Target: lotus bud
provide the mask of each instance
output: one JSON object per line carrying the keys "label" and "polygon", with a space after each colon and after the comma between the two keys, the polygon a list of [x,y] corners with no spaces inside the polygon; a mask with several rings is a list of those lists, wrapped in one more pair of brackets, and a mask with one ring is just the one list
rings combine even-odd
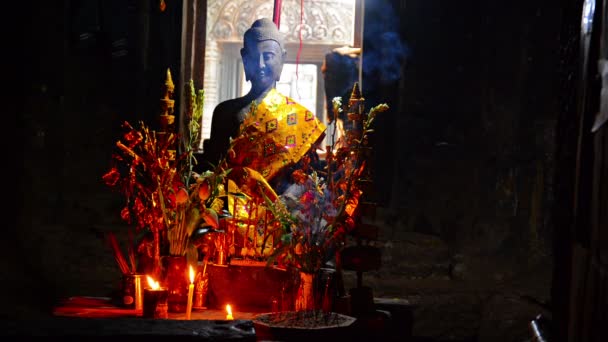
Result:
{"label": "lotus bud", "polygon": [[203,217],[206,223],[216,229],[219,227],[219,220],[216,211],[210,208],[206,208]]}
{"label": "lotus bud", "polygon": [[187,202],[189,197],[188,193],[185,188],[182,187],[178,189],[176,196],[176,203],[179,205],[183,204]]}
{"label": "lotus bud", "polygon": [[208,182],[206,181],[202,181],[204,182],[200,183],[199,188],[198,195],[201,201],[205,201],[209,198],[210,194],[210,187]]}
{"label": "lotus bud", "polygon": [[301,243],[299,242],[298,242],[295,247],[294,251],[296,255],[301,255],[303,252],[303,247]]}

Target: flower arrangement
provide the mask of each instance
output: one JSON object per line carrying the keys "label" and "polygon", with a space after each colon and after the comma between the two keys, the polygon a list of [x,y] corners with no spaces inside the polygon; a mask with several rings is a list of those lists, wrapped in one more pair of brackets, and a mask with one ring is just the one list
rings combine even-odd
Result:
{"label": "flower arrangement", "polygon": [[[198,252],[190,239],[195,229],[201,225],[207,225],[215,228],[219,226],[218,212],[223,204],[223,179],[229,171],[210,171],[200,175],[193,172],[193,165],[196,161],[193,155],[194,146],[198,143],[198,123],[201,119],[204,95],[204,91],[195,92],[192,80],[188,85],[186,94],[190,94],[187,105],[186,113],[189,124],[187,137],[183,140],[182,152],[176,158],[175,149],[179,136],[172,132],[151,130],[143,121],[135,127],[125,121],[122,126],[124,132],[121,139],[116,143],[117,152],[112,155],[112,167],[102,178],[107,185],[116,189],[125,196],[125,205],[121,212],[121,218],[129,224],[134,224],[136,232],[149,238],[141,238],[139,256],[142,271],[148,271],[158,276],[160,272],[160,255],[185,256],[196,261]],[[167,83],[172,85],[169,71]],[[119,266],[124,269],[123,263],[119,262]],[[121,260],[115,251],[117,261]],[[144,249],[144,243],[148,244]]]}
{"label": "flower arrangement", "polygon": [[[272,212],[276,222],[282,227],[283,234],[272,255],[268,260],[269,265],[275,263],[307,273],[314,273],[320,270],[335,254],[343,244],[348,233],[355,227],[356,213],[360,197],[363,192],[363,181],[366,176],[366,157],[369,150],[368,135],[373,132],[372,125],[377,114],[388,109],[387,104],[381,104],[374,107],[367,113],[361,113],[362,107],[360,103],[352,102],[349,114],[351,119],[360,123],[359,129],[351,130],[334,155],[330,151],[334,150],[332,145],[328,149],[327,164],[323,171],[316,170],[311,166],[309,157],[303,159],[302,167],[293,173],[294,182],[280,196],[278,201],[267,201],[267,205]],[[335,117],[343,109],[340,97],[332,99]],[[356,83],[352,94],[358,91]]]}
{"label": "flower arrangement", "polygon": [[[314,150],[302,157],[291,177],[293,181],[279,196],[260,173],[246,167],[231,168],[227,159],[222,160],[211,170],[198,174],[192,171],[196,161],[193,152],[198,144],[204,96],[203,90],[195,91],[191,80],[186,89],[187,99],[186,106],[187,134],[183,136],[164,130],[154,131],[142,122],[135,127],[125,121],[122,126],[124,133],[116,144],[117,150],[113,155],[111,168],[103,177],[104,182],[125,196],[125,205],[121,212],[122,219],[135,226],[136,232],[140,234],[138,271],[152,274],[157,278],[161,272],[161,256],[186,256],[191,261],[198,260],[199,248],[193,238],[198,228],[210,227],[223,234],[209,234],[210,245],[236,257],[234,232],[238,229],[244,229],[244,241],[239,256],[262,259],[269,265],[275,265],[313,274],[324,266],[342,246],[348,233],[355,227],[356,211],[363,188],[362,181],[366,176],[366,157],[369,152],[368,135],[373,132],[372,125],[377,114],[388,109],[388,105],[380,104],[365,114],[356,83],[347,108],[349,119],[354,125],[338,148],[328,147],[327,164],[322,170],[313,165]],[[132,271],[135,265],[132,249],[128,251],[131,266],[127,267],[114,246],[116,260],[122,270]],[[231,228],[229,224],[220,229],[220,212],[233,219],[236,226]],[[339,97],[332,100],[335,118],[343,110]],[[250,236],[250,225],[256,233],[262,225],[261,237],[256,243],[257,233]],[[228,156],[235,156],[235,141],[231,141]],[[164,99],[165,116],[172,115]],[[175,153],[175,146],[180,143],[180,153]],[[272,243],[266,243],[271,235]]]}
{"label": "flower arrangement", "polygon": [[312,273],[321,268],[326,260],[331,249],[327,243],[331,243],[331,231],[328,227],[328,223],[336,214],[336,209],[331,202],[331,195],[324,179],[314,170],[308,174],[301,170],[296,170],[293,175],[295,183],[291,184],[279,198],[285,206],[282,213],[275,213],[278,217],[283,217],[283,227],[289,229],[289,233],[283,235],[276,251],[277,262],[282,265],[290,265],[303,272]]}

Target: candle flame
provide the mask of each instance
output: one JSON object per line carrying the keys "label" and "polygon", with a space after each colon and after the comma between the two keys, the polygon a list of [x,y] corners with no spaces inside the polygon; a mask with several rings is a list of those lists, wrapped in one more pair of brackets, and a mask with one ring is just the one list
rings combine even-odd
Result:
{"label": "candle flame", "polygon": [[159,282],[154,280],[153,278],[148,275],[147,276],[147,281],[150,288],[154,290],[158,290],[160,287]]}
{"label": "candle flame", "polygon": [[232,318],[233,320],[232,310],[230,304],[227,304],[226,307],[227,315],[227,319],[231,320]]}
{"label": "candle flame", "polygon": [[193,283],[195,278],[195,274],[193,269],[191,265],[189,267],[189,277],[191,285]]}

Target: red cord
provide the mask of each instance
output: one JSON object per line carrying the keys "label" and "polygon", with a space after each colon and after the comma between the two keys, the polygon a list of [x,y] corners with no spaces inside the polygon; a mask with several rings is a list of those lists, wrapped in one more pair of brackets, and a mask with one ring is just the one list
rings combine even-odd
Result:
{"label": "red cord", "polygon": [[277,27],[277,29],[280,29],[280,22],[281,12],[282,0],[275,0],[274,2],[273,21]]}

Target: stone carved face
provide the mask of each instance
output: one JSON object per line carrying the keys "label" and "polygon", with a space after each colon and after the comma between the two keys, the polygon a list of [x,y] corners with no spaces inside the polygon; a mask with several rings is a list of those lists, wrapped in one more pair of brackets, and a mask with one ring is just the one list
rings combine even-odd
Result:
{"label": "stone carved face", "polygon": [[246,80],[252,82],[252,89],[267,89],[273,87],[276,81],[280,79],[281,73],[283,68],[285,53],[281,48],[278,42],[271,40],[264,40],[255,42],[246,42],[244,47],[241,51],[241,55],[245,71]]}

